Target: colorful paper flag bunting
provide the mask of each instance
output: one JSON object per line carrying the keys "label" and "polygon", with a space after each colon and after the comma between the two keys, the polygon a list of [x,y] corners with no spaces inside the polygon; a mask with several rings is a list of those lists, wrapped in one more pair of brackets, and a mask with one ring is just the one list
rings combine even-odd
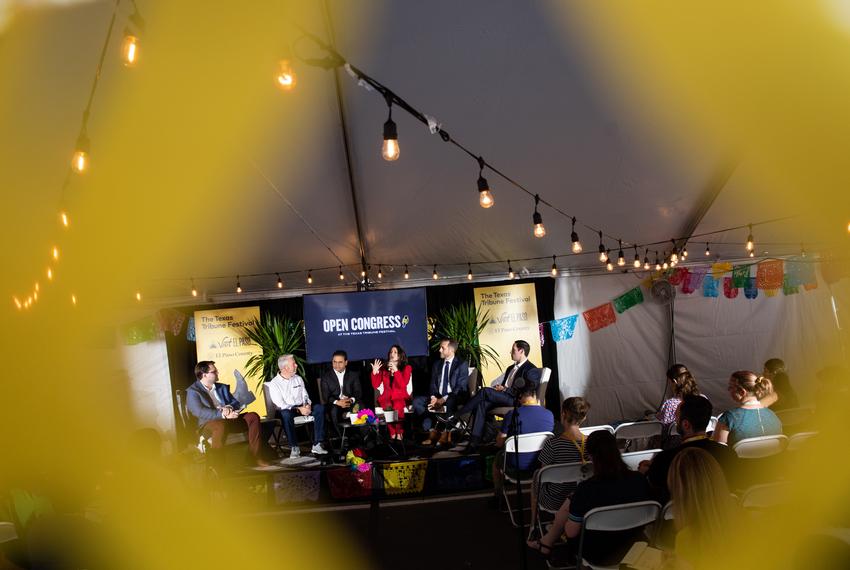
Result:
{"label": "colorful paper flag bunting", "polygon": [[553,339],[556,342],[560,342],[568,340],[572,338],[574,334],[578,316],[578,314],[555,320],[550,322],[550,326]]}
{"label": "colorful paper flag bunting", "polygon": [[754,299],[758,297],[758,289],[756,285],[756,277],[748,277],[748,280],[744,290],[745,297],[748,299]]}
{"label": "colorful paper flag bunting", "polygon": [[609,302],[584,312],[583,316],[590,331],[593,332],[616,322],[616,315],[614,311],[612,303]]}
{"label": "colorful paper flag bunting", "polygon": [[731,263],[727,262],[718,262],[711,265],[712,277],[718,280],[723,277],[725,273],[732,271],[733,267]]}
{"label": "colorful paper flag bunting", "polygon": [[734,286],[733,277],[728,277],[724,277],[723,282],[724,296],[729,299],[736,298],[738,295],[739,289]]}
{"label": "colorful paper flag bunting", "polygon": [[783,283],[783,260],[769,260],[760,262],[758,266],[756,278],[757,287],[764,290],[771,289],[778,289],[782,287]]}
{"label": "colorful paper flag bunting", "polygon": [[718,297],[719,294],[718,287],[719,280],[710,275],[706,275],[703,280],[703,297]]}
{"label": "colorful paper flag bunting", "polygon": [[732,286],[736,288],[744,288],[748,283],[749,276],[750,272],[750,265],[734,266],[732,272]]}
{"label": "colorful paper flag bunting", "polygon": [[708,268],[704,266],[699,266],[690,268],[681,288],[683,294],[691,294],[699,288],[701,287],[703,280],[708,270]]}

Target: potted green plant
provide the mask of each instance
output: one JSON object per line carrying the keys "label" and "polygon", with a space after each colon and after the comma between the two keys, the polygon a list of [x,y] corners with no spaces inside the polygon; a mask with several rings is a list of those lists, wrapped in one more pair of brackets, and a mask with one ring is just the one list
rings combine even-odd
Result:
{"label": "potted green plant", "polygon": [[304,334],[303,321],[296,321],[286,317],[266,314],[260,321],[255,320],[248,326],[244,327],[244,332],[250,339],[261,347],[263,352],[249,358],[246,362],[247,376],[257,375],[258,381],[256,389],[261,390],[263,382],[271,379],[278,371],[278,357],[287,354],[293,354],[299,369],[299,374],[304,375],[306,370],[304,356]]}
{"label": "potted green plant", "polygon": [[468,361],[470,366],[480,370],[483,363],[491,363],[498,366],[498,354],[491,346],[481,344],[479,340],[481,332],[485,329],[489,322],[489,311],[483,311],[470,302],[445,308],[440,311],[434,322],[431,338],[431,346],[434,350],[438,349],[441,341],[448,338],[456,339],[458,343],[457,355]]}

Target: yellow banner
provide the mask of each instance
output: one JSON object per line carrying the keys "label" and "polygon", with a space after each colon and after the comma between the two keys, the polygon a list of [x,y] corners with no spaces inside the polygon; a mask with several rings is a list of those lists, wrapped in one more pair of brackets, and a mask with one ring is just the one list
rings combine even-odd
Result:
{"label": "yellow banner", "polygon": [[475,306],[483,313],[489,311],[488,323],[480,335],[479,340],[482,345],[490,345],[499,355],[499,363],[495,368],[492,364],[482,366],[481,377],[486,387],[511,364],[510,349],[514,340],[524,340],[530,344],[529,360],[537,366],[542,366],[540,348],[535,288],[533,283],[474,288]]}
{"label": "yellow banner", "polygon": [[259,306],[195,311],[195,321],[197,356],[198,361],[209,360],[214,361],[219,372],[219,381],[228,384],[234,393],[236,386],[235,370],[245,377],[248,387],[258,398],[247,407],[247,411],[255,411],[262,417],[266,412],[262,390],[254,391],[259,378],[245,376],[246,368],[245,363],[251,356],[262,353],[262,349],[244,334],[242,327],[250,325],[253,320],[259,320],[260,315]]}
{"label": "yellow banner", "polygon": [[407,493],[419,493],[423,491],[428,461],[420,460],[387,464],[383,465],[384,490],[387,495],[395,495]]}

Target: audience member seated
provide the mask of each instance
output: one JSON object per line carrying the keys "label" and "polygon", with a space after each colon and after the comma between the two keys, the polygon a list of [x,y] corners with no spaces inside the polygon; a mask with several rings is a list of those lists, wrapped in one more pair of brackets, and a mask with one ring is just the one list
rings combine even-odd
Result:
{"label": "audience member seated", "polygon": [[372,365],[371,385],[378,391],[377,402],[381,408],[395,410],[397,421],[388,423],[387,428],[392,439],[402,440],[404,432],[403,421],[405,414],[405,407],[411,402],[412,386],[412,368],[407,362],[407,355],[400,345],[392,345],[388,353],[387,362],[383,363],[380,359],[375,359]]}
{"label": "audience member seated", "polygon": [[674,458],[685,449],[700,448],[710,453],[722,467],[728,481],[732,481],[738,467],[737,456],[729,447],[708,439],[705,431],[712,413],[712,405],[708,400],[700,396],[684,396],[678,410],[677,428],[682,436],[682,442],[678,447],[660,452],[650,461],[643,461],[639,467],[640,471],[647,474],[653,498],[663,505],[670,499],[667,484],[668,471]]}
{"label": "audience member seated", "polygon": [[[482,442],[487,418],[487,412],[493,408],[513,406],[518,394],[514,388],[514,380],[521,378],[527,371],[537,367],[528,360],[530,346],[525,340],[516,340],[511,347],[511,358],[514,363],[505,370],[501,383],[495,386],[481,389],[463,407],[456,416],[462,416],[472,412],[472,422],[470,440],[466,449],[468,453],[473,453]],[[457,418],[450,418],[449,427],[453,428]]]}
{"label": "audience member seated", "polygon": [[[578,462],[585,463],[589,461],[589,456],[586,452],[586,437],[580,430],[580,426],[585,419],[590,408],[590,404],[582,397],[570,397],[565,400],[562,405],[561,415],[562,433],[547,440],[540,452],[538,460],[541,467],[555,464],[574,463]],[[557,511],[564,502],[575,490],[577,483],[549,483],[541,488],[539,501],[547,510]],[[538,500],[532,493],[532,520],[536,511]]]}
{"label": "audience member seated", "polygon": [[303,380],[297,373],[297,364],[293,355],[289,354],[279,357],[278,362],[279,372],[268,384],[269,395],[272,402],[281,418],[284,431],[291,447],[290,458],[295,459],[300,457],[300,450],[297,441],[294,419],[298,416],[313,416],[314,422],[312,453],[321,455],[327,453],[322,444],[324,437],[324,408],[320,403],[312,404]]}
{"label": "audience member seated", "polygon": [[468,400],[469,366],[467,361],[456,357],[457,341],[453,339],[445,339],[440,342],[439,350],[440,358],[432,367],[431,378],[428,395],[418,396],[413,399],[413,408],[416,415],[420,420],[423,431],[429,432],[429,438],[423,441],[423,445],[432,445],[437,442],[448,443],[448,429],[442,435],[433,427],[433,410],[441,410],[450,415],[455,413],[458,407]]}
{"label": "audience member seated", "polygon": [[[496,443],[497,447],[503,448],[506,438],[518,434],[524,434],[546,432],[552,432],[554,425],[554,418],[551,411],[541,406],[537,396],[537,392],[542,373],[542,369],[534,368],[527,371],[524,376],[525,384],[519,396],[519,404],[516,421],[514,421],[514,410],[509,411],[502,423],[501,431],[497,436]],[[530,480],[538,466],[538,452],[527,452],[506,454],[505,449],[500,449],[493,463],[493,475],[494,491],[497,497],[500,495],[503,482],[502,471],[503,463],[509,475]]]}
{"label": "audience member seated", "polygon": [[781,422],[774,412],[762,405],[760,400],[766,396],[771,388],[769,380],[750,371],[737,371],[732,374],[728,383],[728,393],[733,400],[738,403],[738,407],[724,412],[719,418],[712,437],[714,441],[732,446],[739,441],[748,438],[782,434],[782,427]]}
{"label": "audience member seated", "polygon": [[799,402],[796,393],[792,387],[786,369],[784,361],[778,358],[771,358],[764,363],[764,367],[763,376],[769,380],[771,384],[771,390],[765,397],[760,399],[762,405],[770,408],[775,411],[790,409],[799,407]]}
{"label": "audience member seated", "polygon": [[676,412],[684,397],[692,395],[701,395],[695,379],[687,367],[681,364],[675,364],[668,369],[666,376],[670,383],[672,397],[665,400],[656,414],[656,419],[665,424],[665,428],[676,423]]}
{"label": "audience member seated", "polygon": [[[614,435],[606,430],[600,430],[589,435],[587,439],[587,452],[591,457],[594,470],[593,476],[579,484],[571,498],[567,499],[556,514],[555,521],[544,536],[537,540],[528,540],[528,546],[549,557],[553,546],[562,533],[568,537],[567,543],[571,558],[575,553],[583,519],[587,512],[598,507],[649,500],[650,496],[647,480],[641,473],[629,470],[623,461]],[[592,564],[602,565],[619,563],[638,534],[631,531],[613,532],[587,531],[584,538],[583,557]]]}
{"label": "audience member seated", "polygon": [[707,450],[696,447],[688,447],[676,455],[672,462],[668,473],[667,484],[670,490],[675,525],[678,530],[675,543],[676,563],[674,567],[684,567],[696,569],[734,568],[740,565],[740,556],[753,550],[753,529],[738,528],[744,521],[744,515],[737,507],[727,485],[721,466]]}
{"label": "audience member seated", "polygon": [[198,419],[198,428],[203,436],[211,439],[211,451],[210,458],[213,464],[221,464],[223,460],[223,446],[228,433],[236,431],[247,431],[249,448],[256,463],[260,466],[270,465],[261,456],[261,422],[258,414],[254,412],[240,413],[244,406],[233,397],[227,384],[217,382],[218,372],[213,361],[201,361],[196,364],[195,369],[196,381],[186,389],[187,407],[190,414]]}
{"label": "audience member seated", "polygon": [[363,399],[359,375],[347,370],[348,361],[346,351],[338,350],[333,353],[331,363],[332,369],[325,372],[320,379],[321,390],[327,413],[330,417],[332,424],[337,435],[341,435],[340,422],[346,419],[346,414],[353,411],[352,407]]}

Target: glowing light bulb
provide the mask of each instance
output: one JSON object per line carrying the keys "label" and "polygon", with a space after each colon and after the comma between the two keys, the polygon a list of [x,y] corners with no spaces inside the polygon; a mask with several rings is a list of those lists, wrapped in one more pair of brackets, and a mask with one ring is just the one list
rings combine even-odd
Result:
{"label": "glowing light bulb", "polygon": [[667,261],[665,260],[661,267],[664,270],[668,269],[669,265]]}
{"label": "glowing light bulb", "polygon": [[651,267],[649,262],[647,258],[645,258],[644,261],[643,268],[648,271]]}
{"label": "glowing light bulb", "polygon": [[71,299],[72,305],[76,306],[77,302],[77,298],[75,294],[71,294]]}
{"label": "glowing light bulb", "polygon": [[706,243],[706,248],[704,254],[705,256],[709,256],[711,255],[709,243]]}
{"label": "glowing light bulb", "polygon": [[33,295],[34,302],[38,300],[38,292],[34,292]]}
{"label": "glowing light bulb", "polygon": [[58,260],[59,258],[59,251],[58,247],[54,246],[52,250],[52,255],[54,260]]}
{"label": "glowing light bulb", "polygon": [[142,296],[140,291],[137,291],[135,295],[136,300],[139,302],[141,302],[142,298]]}
{"label": "glowing light bulb", "polygon": [[73,170],[77,173],[82,174],[87,170],[89,162],[89,157],[87,152],[81,150],[77,150],[74,154],[71,165]]}
{"label": "glowing light bulb", "polygon": [[609,271],[613,271],[614,266],[613,263],[609,257],[607,260],[606,267],[606,269]]}
{"label": "glowing light bulb", "polygon": [[37,293],[40,289],[40,287],[38,282],[37,281],[34,285],[34,289]]}
{"label": "glowing light bulb", "polygon": [[191,294],[193,297],[197,297],[198,293],[196,288],[193,286],[191,290]]}
{"label": "glowing light bulb", "polygon": [[290,91],[296,86],[296,77],[289,61],[290,60],[284,59],[279,62],[279,70],[276,79],[276,83],[279,88],[284,91]]}
{"label": "glowing light bulb", "polygon": [[435,280],[439,279],[438,278],[438,274],[436,269],[436,265],[435,265],[433,270],[432,277]]}
{"label": "glowing light bulb", "polygon": [[749,229],[749,233],[747,237],[746,247],[746,251],[751,252],[755,251],[754,250],[754,239],[752,233],[752,227],[750,224]]}
{"label": "glowing light bulb", "polygon": [[242,291],[241,284],[237,283],[236,292],[237,294],[241,294],[243,290]]}
{"label": "glowing light bulb", "polygon": [[133,67],[136,65],[138,58],[138,38],[132,34],[126,33],[122,44],[121,55],[124,66],[129,67]]}
{"label": "glowing light bulb", "polygon": [[389,119],[384,123],[383,132],[382,157],[387,161],[394,161],[398,159],[400,154],[400,149],[398,141],[397,127],[393,120]]}
{"label": "glowing light bulb", "polygon": [[607,251],[605,251],[603,246],[602,245],[603,249],[600,250],[599,261],[604,263],[608,261],[608,256]]}
{"label": "glowing light bulb", "polygon": [[69,219],[67,214],[64,210],[60,213],[60,217],[62,225],[67,228],[69,225]]}
{"label": "glowing light bulb", "polygon": [[493,206],[495,202],[494,197],[488,186],[487,180],[483,176],[479,176],[477,184],[478,184],[479,198],[479,205],[483,208],[487,209]]}
{"label": "glowing light bulb", "polygon": [[377,279],[379,279],[379,280],[383,278],[382,269],[380,265],[379,264],[377,275]]}
{"label": "glowing light bulb", "polygon": [[409,279],[410,276],[407,265],[405,265],[404,274],[404,279]]}
{"label": "glowing light bulb", "polygon": [[546,230],[543,224],[542,216],[537,210],[537,204],[539,201],[539,197],[535,194],[535,210],[533,214],[533,236],[539,239],[546,235]]}
{"label": "glowing light bulb", "polygon": [[683,248],[682,255],[683,258],[687,258],[688,256],[688,252],[687,248]]}
{"label": "glowing light bulb", "polygon": [[679,258],[678,257],[677,253],[675,250],[671,253],[670,260],[673,263],[677,263]]}
{"label": "glowing light bulb", "polygon": [[617,266],[621,266],[621,267],[625,265],[625,258],[622,250],[620,250],[618,254]]}
{"label": "glowing light bulb", "polygon": [[282,289],[284,286],[282,279],[279,274],[276,274],[278,278],[277,281],[277,287],[278,289]]}
{"label": "glowing light bulb", "polygon": [[554,255],[553,257],[553,262],[552,267],[550,272],[552,276],[552,277],[556,277],[558,273],[557,265],[556,264],[556,259]]}
{"label": "glowing light bulb", "polygon": [[338,277],[340,281],[342,281],[344,280],[344,276],[340,266],[339,270],[339,274]]}
{"label": "glowing light bulb", "polygon": [[750,258],[753,258],[754,256],[754,251],[750,251],[748,255],[749,255]]}
{"label": "glowing light bulb", "polygon": [[572,237],[572,252],[576,254],[581,253],[583,249],[581,244],[576,233],[574,231]]}
{"label": "glowing light bulb", "polygon": [[366,269],[364,268],[362,268],[360,274],[361,278],[365,278],[367,274]]}
{"label": "glowing light bulb", "polygon": [[53,272],[51,267],[48,267],[46,271],[46,273],[48,280],[52,280],[53,276]]}
{"label": "glowing light bulb", "polygon": [[467,278],[468,280],[472,280],[473,278],[473,274],[471,268],[471,264],[468,264],[468,271]]}
{"label": "glowing light bulb", "polygon": [[546,231],[544,226],[541,222],[540,224],[535,224],[534,227],[533,233],[534,237],[538,238],[542,238],[546,235]]}
{"label": "glowing light bulb", "polygon": [[23,305],[17,297],[13,297],[13,301],[18,309],[21,310]]}
{"label": "glowing light bulb", "polygon": [[307,281],[308,285],[313,283],[313,280],[312,275],[310,271],[308,271],[307,277]]}
{"label": "glowing light bulb", "polygon": [[509,264],[508,271],[508,275],[509,279],[514,279],[515,275],[515,274],[510,263],[510,261],[508,261],[508,266]]}
{"label": "glowing light bulb", "polygon": [[633,264],[634,268],[640,268],[641,264],[641,262],[638,255],[636,254]]}

